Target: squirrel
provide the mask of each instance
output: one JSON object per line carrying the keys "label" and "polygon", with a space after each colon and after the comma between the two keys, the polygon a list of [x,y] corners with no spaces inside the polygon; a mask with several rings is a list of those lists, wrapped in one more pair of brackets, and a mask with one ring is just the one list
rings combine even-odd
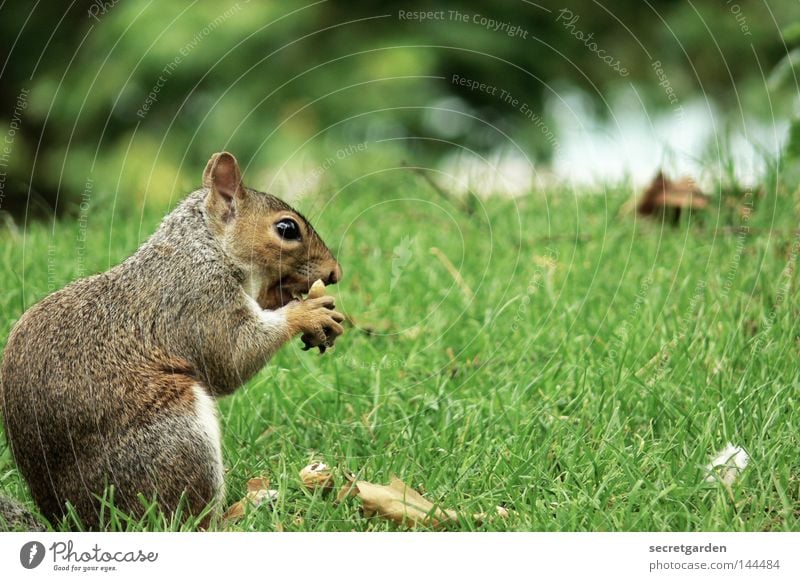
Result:
{"label": "squirrel", "polygon": [[[0,401],[6,436],[15,461],[42,516],[53,523],[64,519],[69,502],[86,528],[100,528],[104,492],[113,486],[113,505],[131,517],[141,517],[147,508],[138,497],[156,502],[164,514],[207,515],[202,525],[205,529],[219,513],[224,495],[220,433],[215,400],[231,393],[248,381],[288,340],[300,334],[307,347],[326,347],[343,332],[343,318],[330,296],[297,300],[318,279],[333,285],[341,279],[342,268],[307,219],[279,198],[243,186],[239,164],[229,152],[214,153],[203,172],[203,187],[187,196],[163,221],[157,231],[131,257],[107,272],[73,282],[27,310],[11,330],[0,371]],[[0,518],[10,526],[32,522],[16,504],[7,501],[0,503]]]}

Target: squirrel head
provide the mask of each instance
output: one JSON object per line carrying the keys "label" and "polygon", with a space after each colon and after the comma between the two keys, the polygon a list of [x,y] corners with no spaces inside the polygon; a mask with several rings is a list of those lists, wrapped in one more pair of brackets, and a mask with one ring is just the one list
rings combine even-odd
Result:
{"label": "squirrel head", "polygon": [[203,184],[209,190],[205,203],[212,231],[221,242],[227,254],[245,273],[244,289],[265,309],[276,309],[309,290],[314,281],[321,279],[326,285],[335,284],[341,279],[342,269],[326,245],[305,217],[283,201],[271,195],[247,188],[242,184],[241,172],[236,158],[228,152],[219,152],[210,158],[203,174]]}

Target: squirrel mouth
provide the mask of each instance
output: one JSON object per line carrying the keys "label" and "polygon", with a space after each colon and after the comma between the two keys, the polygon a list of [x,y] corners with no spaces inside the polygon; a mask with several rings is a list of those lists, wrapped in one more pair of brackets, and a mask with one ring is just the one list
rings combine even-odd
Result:
{"label": "squirrel mouth", "polygon": [[307,293],[310,287],[310,283],[291,284],[287,281],[282,280],[271,287],[264,288],[260,293],[257,302],[262,309],[273,310],[280,308],[288,304],[294,300],[301,300],[303,294]]}

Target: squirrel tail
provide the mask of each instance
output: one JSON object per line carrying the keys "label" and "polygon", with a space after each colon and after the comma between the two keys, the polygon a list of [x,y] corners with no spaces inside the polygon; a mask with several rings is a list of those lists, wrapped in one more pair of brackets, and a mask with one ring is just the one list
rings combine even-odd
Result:
{"label": "squirrel tail", "polygon": [[0,531],[24,531],[39,532],[47,530],[38,516],[21,503],[6,496],[0,494]]}

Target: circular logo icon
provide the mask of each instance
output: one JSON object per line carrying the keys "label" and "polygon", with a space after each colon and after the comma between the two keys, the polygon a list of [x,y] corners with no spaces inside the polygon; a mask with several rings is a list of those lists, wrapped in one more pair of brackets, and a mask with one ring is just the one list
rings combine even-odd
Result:
{"label": "circular logo icon", "polygon": [[44,558],[45,554],[45,548],[43,544],[37,541],[32,541],[24,544],[20,551],[20,561],[23,567],[27,569],[33,569],[40,565]]}

